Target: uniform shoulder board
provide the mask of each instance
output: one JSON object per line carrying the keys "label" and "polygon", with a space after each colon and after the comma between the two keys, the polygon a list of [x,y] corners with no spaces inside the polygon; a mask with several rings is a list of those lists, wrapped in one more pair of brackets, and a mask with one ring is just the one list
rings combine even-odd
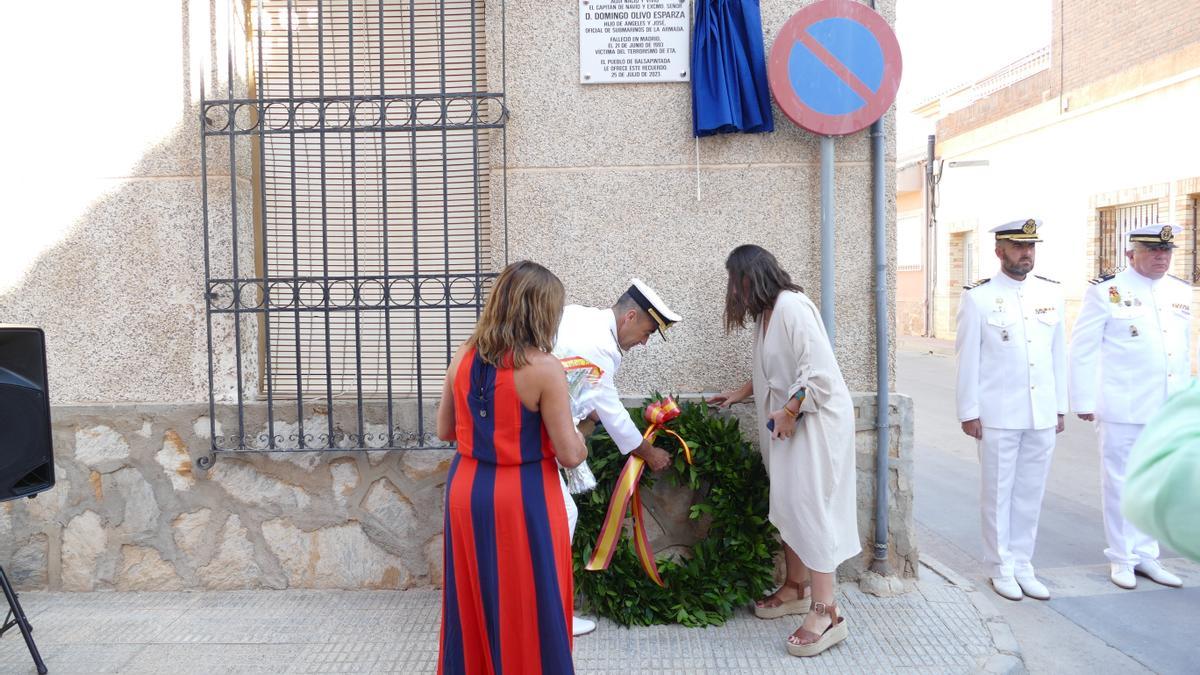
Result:
{"label": "uniform shoulder board", "polygon": [[1104,275],[1089,280],[1089,284],[1096,285],[1107,281],[1112,279],[1116,276],[1115,272],[1110,274]]}
{"label": "uniform shoulder board", "polygon": [[1168,274],[1168,276],[1172,277],[1185,284],[1192,287],[1192,283],[1186,279],[1177,276],[1173,274]]}
{"label": "uniform shoulder board", "polygon": [[1059,281],[1042,276],[1038,275],[1035,275],[1035,277],[1044,281],[1056,284],[1060,284],[1062,282],[1059,282]]}
{"label": "uniform shoulder board", "polygon": [[964,290],[970,290],[977,287],[985,284],[989,282],[991,278],[983,278],[973,283],[963,286]]}

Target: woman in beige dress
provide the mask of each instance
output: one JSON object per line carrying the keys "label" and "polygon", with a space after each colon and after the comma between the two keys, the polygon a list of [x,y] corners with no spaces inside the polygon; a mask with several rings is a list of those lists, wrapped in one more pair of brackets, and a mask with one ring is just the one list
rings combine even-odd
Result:
{"label": "woman in beige dress", "polygon": [[761,450],[770,480],[770,519],[779,531],[785,547],[786,581],[777,591],[756,603],[755,613],[763,619],[806,613],[802,626],[788,638],[787,650],[795,656],[814,656],[846,638],[849,630],[834,601],[835,576],[838,565],[861,551],[857,526],[854,407],[817,309],[770,252],[758,246],[746,245],[737,248],[727,257],[728,285],[725,309],[726,331],[745,327],[748,318],[754,322],[755,335],[752,378],[740,388],[717,395],[711,402],[724,407],[754,395],[758,417]]}

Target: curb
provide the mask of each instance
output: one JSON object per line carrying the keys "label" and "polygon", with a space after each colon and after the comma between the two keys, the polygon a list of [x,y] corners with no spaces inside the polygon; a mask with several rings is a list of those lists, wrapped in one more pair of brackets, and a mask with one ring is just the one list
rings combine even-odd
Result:
{"label": "curb", "polygon": [[920,563],[951,584],[963,590],[981,616],[991,636],[993,644],[998,653],[987,658],[979,666],[977,672],[982,673],[1008,675],[1026,675],[1028,672],[1025,666],[1019,644],[1006,618],[998,610],[986,593],[980,590],[970,581],[935,559],[922,555],[920,559]]}

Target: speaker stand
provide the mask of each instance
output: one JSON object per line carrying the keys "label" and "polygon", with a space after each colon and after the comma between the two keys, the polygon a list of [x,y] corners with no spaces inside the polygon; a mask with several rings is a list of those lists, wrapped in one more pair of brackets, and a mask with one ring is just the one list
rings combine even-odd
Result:
{"label": "speaker stand", "polygon": [[48,672],[32,636],[32,627],[29,623],[22,609],[16,593],[11,586],[1,566],[0,568],[0,585],[7,600],[10,609],[4,621],[0,626],[0,637],[14,627],[19,628],[36,666],[39,675],[44,675]]}

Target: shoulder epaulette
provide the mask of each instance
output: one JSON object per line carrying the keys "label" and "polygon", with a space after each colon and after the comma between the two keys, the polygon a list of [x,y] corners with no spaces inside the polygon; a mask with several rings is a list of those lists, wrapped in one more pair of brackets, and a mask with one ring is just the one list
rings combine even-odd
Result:
{"label": "shoulder epaulette", "polygon": [[1096,285],[1107,281],[1112,279],[1116,276],[1115,272],[1110,274],[1104,275],[1089,280],[1089,284]]}
{"label": "shoulder epaulette", "polygon": [[1035,277],[1044,281],[1045,281],[1056,284],[1060,284],[1062,282],[1059,282],[1059,281],[1042,276],[1038,275],[1034,275]]}
{"label": "shoulder epaulette", "polygon": [[970,290],[977,287],[985,284],[989,282],[991,278],[983,278],[973,283],[963,286],[964,290]]}
{"label": "shoulder epaulette", "polygon": [[1190,287],[1192,284],[1191,282],[1183,278],[1177,276],[1173,274],[1166,275],[1176,279]]}

